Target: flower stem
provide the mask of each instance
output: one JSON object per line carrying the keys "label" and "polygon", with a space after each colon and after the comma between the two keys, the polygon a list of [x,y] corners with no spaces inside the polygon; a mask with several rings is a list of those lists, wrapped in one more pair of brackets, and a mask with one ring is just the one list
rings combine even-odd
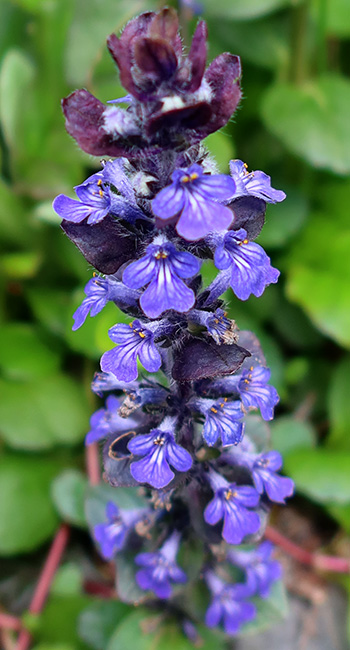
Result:
{"label": "flower stem", "polygon": [[[70,530],[67,524],[62,524],[57,532],[50,549],[34,592],[28,611],[32,614],[36,615],[40,614],[44,606],[49,593],[50,587],[68,542]],[[24,629],[19,632],[16,650],[28,650],[31,640],[31,635],[28,630]]]}
{"label": "flower stem", "polygon": [[299,546],[287,538],[274,528],[270,526],[267,526],[265,533],[266,538],[282,548],[286,553],[298,561],[314,568],[318,570],[335,572],[340,573],[350,573],[350,559],[334,556],[329,556],[318,553],[313,553]]}

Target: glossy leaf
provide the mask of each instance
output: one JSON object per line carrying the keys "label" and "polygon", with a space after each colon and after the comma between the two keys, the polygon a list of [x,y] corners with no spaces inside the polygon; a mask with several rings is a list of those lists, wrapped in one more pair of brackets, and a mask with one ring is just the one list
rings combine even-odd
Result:
{"label": "glossy leaf", "polygon": [[60,471],[60,465],[48,458],[29,458],[23,455],[4,455],[0,460],[0,492],[7,497],[0,500],[0,553],[4,555],[11,555],[31,551],[50,538],[58,525],[58,519],[51,501],[49,491],[50,483],[55,475]]}
{"label": "glossy leaf", "polygon": [[305,83],[297,87],[291,84],[278,84],[268,89],[263,100],[262,109],[262,116],[267,128],[281,140],[288,150],[302,158],[315,167],[329,170],[342,175],[350,173],[350,125],[347,117],[350,111],[350,81],[340,76],[325,75],[314,81]]}

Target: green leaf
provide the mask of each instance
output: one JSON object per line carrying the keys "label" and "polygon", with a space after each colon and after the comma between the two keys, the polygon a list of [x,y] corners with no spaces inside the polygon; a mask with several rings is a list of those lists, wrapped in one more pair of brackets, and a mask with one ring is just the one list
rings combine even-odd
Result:
{"label": "green leaf", "polygon": [[[272,17],[261,20],[254,20],[246,22],[237,22],[236,18],[230,20],[226,15],[224,20],[209,17],[208,25],[210,54],[216,56],[226,50],[240,55],[242,59],[260,67],[279,69],[287,67],[289,57],[288,26],[284,19]],[[240,3],[240,10],[247,9],[247,3]]]}
{"label": "green leaf", "polygon": [[31,551],[50,538],[58,524],[57,517],[49,493],[49,486],[54,476],[58,473],[60,466],[55,462],[45,457],[38,458],[16,455],[4,455],[0,460],[0,493],[7,497],[0,500],[0,554],[9,555]]}
{"label": "green leaf", "polygon": [[293,4],[293,5],[297,4],[299,0],[245,0],[243,3],[242,0],[216,0],[214,3],[213,0],[201,0],[201,4],[204,10],[204,15],[209,15],[219,16],[225,19],[246,20],[257,18],[266,15],[283,7]]}
{"label": "green leaf", "polygon": [[92,528],[99,523],[103,522],[106,518],[105,512],[107,501],[113,501],[121,508],[129,509],[145,507],[147,503],[144,498],[139,495],[138,488],[117,488],[104,484],[94,486],[88,486],[87,488],[85,508],[86,518],[90,527]]}
{"label": "green leaf", "polygon": [[9,323],[0,327],[0,338],[1,342],[0,357],[0,367],[3,374],[10,379],[23,380],[41,377],[52,373],[58,369],[60,361],[59,354],[45,343],[41,333],[34,327],[25,323]]}
{"label": "green leaf", "polygon": [[350,451],[338,451],[321,448],[315,449],[301,449],[295,450],[285,455],[284,462],[284,472],[295,481],[297,490],[305,494],[305,495],[322,503],[346,504],[350,503]]}
{"label": "green leaf", "polygon": [[231,134],[222,130],[211,135],[204,140],[204,143],[209,150],[210,153],[214,158],[218,166],[221,173],[227,174],[228,172],[229,161],[235,157],[234,144]]}
{"label": "green leaf", "polygon": [[[163,622],[162,615],[156,614],[150,616],[149,610],[143,609],[138,609],[122,620],[121,624],[117,627],[108,644],[105,650],[130,650],[130,647],[134,647],[138,650],[177,650],[193,650],[193,645],[184,635],[178,622],[169,621]],[[203,650],[223,650],[224,646],[224,641],[219,638],[214,632],[202,626],[198,626],[199,635],[201,640],[199,646]]]}
{"label": "green leaf", "polygon": [[56,375],[25,382],[1,382],[2,399],[0,405],[0,429],[2,436],[10,447],[32,450],[48,449],[58,444],[75,444],[81,441],[88,429],[89,406],[83,388],[68,376],[57,374]]}
{"label": "green leaf", "polygon": [[[8,51],[3,60],[0,72],[0,118],[6,141],[8,145],[16,150],[22,145],[28,144],[28,134],[25,127],[28,126],[29,113],[27,104],[28,96],[31,92],[36,73],[34,65],[26,53],[19,50],[15,49]],[[26,110],[24,110],[23,101],[24,95],[26,98]],[[31,119],[33,124],[33,115]]]}
{"label": "green leaf", "polygon": [[53,501],[59,513],[63,520],[71,524],[81,527],[86,527],[86,522],[84,508],[84,501],[87,484],[87,480],[85,475],[77,470],[71,469],[66,469],[60,475],[56,477],[52,484],[51,493]]}
{"label": "green leaf", "polygon": [[269,88],[264,96],[262,106],[262,117],[267,127],[278,137],[291,152],[300,156],[309,163],[318,168],[324,168],[339,174],[348,174],[350,170],[350,124],[348,118],[350,111],[350,81],[337,75],[325,75],[314,81],[306,82],[300,86],[289,84],[278,84]]}
{"label": "green leaf", "polygon": [[288,602],[285,588],[282,581],[277,581],[272,586],[270,594],[266,600],[258,597],[251,600],[256,604],[257,611],[257,615],[255,619],[244,625],[239,634],[240,637],[249,634],[255,634],[281,621],[281,619],[286,618],[288,613]]}
{"label": "green leaf", "polygon": [[287,187],[283,187],[287,194],[287,199],[281,203],[272,206],[268,206],[265,224],[257,242],[264,247],[273,248],[278,248],[283,246],[291,240],[300,230],[308,216],[309,206],[307,198],[297,190]]}
{"label": "green leaf", "polygon": [[327,504],[326,508],[328,512],[346,532],[348,534],[350,534],[350,505]]}
{"label": "green leaf", "polygon": [[338,364],[333,373],[331,380],[328,397],[328,404],[331,429],[327,441],[327,445],[350,451],[350,437],[349,433],[350,419],[350,401],[349,397],[350,391],[350,358],[348,355]]}
{"label": "green leaf", "polygon": [[329,218],[329,213],[319,214],[313,214],[295,245],[291,250],[289,261],[289,272],[287,284],[287,294],[290,299],[301,305],[310,318],[321,331],[346,347],[350,347],[350,295],[349,291],[350,277],[349,251],[350,247],[350,227],[347,211],[347,204],[342,207],[337,204],[332,208],[332,219]]}
{"label": "green leaf", "polygon": [[18,196],[13,192],[11,188],[4,180],[0,178],[0,202],[1,206],[0,217],[0,230],[1,246],[8,244],[14,244],[17,246],[21,246],[27,243],[31,243],[33,232],[32,224],[28,223],[25,206]]}
{"label": "green leaf", "polygon": [[350,33],[350,16],[348,0],[333,0],[327,3],[326,16],[326,25],[327,33],[332,36],[337,36],[343,38],[349,37]]}
{"label": "green leaf", "polygon": [[95,650],[105,650],[112,634],[122,619],[132,611],[128,606],[120,602],[103,600],[104,601],[97,601],[81,612],[78,621],[78,632],[80,637],[87,645]]}
{"label": "green leaf", "polygon": [[[75,12],[71,26],[66,51],[66,74],[69,84],[76,85],[87,83],[94,66],[98,60],[102,49],[106,47],[105,42],[107,37],[113,32],[118,33],[128,21],[139,13],[148,9],[154,9],[154,3],[146,0],[135,0],[131,3],[127,0],[119,0],[117,8],[114,0],[105,0],[102,8],[99,0],[77,0],[75,4]],[[113,64],[111,60],[111,69],[113,69]]]}
{"label": "green leaf", "polygon": [[69,293],[56,288],[29,287],[26,295],[32,310],[36,319],[50,331],[55,334],[62,336],[65,332],[68,315],[71,317],[72,313],[71,308],[71,301]]}
{"label": "green leaf", "polygon": [[276,419],[270,426],[271,428],[271,442],[272,448],[277,450],[283,455],[295,449],[304,448],[309,448],[315,446],[315,435],[312,427],[309,423],[298,420],[290,416],[285,416]]}
{"label": "green leaf", "polygon": [[0,271],[6,276],[11,279],[18,280],[33,278],[37,273],[42,262],[42,256],[40,251],[31,251],[27,252],[9,253],[2,255],[0,266]]}
{"label": "green leaf", "polygon": [[70,595],[62,596],[53,594],[50,597],[40,617],[40,626],[35,636],[37,640],[44,644],[58,643],[67,644],[72,644],[74,650],[81,650],[86,647],[79,638],[77,630],[78,618],[80,614],[91,602],[91,597],[80,595]]}
{"label": "green leaf", "polygon": [[58,596],[68,596],[80,594],[82,592],[83,582],[83,575],[81,567],[73,562],[69,562],[60,566],[57,570],[52,584],[50,590],[50,594]]}

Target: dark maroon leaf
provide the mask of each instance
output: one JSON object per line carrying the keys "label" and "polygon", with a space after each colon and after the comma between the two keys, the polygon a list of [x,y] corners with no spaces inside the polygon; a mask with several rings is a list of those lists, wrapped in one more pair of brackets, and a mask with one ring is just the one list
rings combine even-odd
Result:
{"label": "dark maroon leaf", "polygon": [[[175,73],[177,66],[177,58],[173,49],[169,43],[165,40],[160,38],[151,38],[145,37],[137,40],[134,50],[135,62],[143,75],[158,83],[168,80]],[[142,77],[140,81],[140,87],[142,82]]]}
{"label": "dark maroon leaf", "polygon": [[84,256],[87,261],[99,271],[103,273],[110,274],[114,273],[126,262],[135,258],[136,246],[136,238],[129,233],[123,226],[109,215],[101,222],[94,225],[88,225],[86,220],[77,224],[64,220],[61,225],[63,230]]}
{"label": "dark maroon leaf", "polygon": [[188,61],[190,64],[190,78],[188,83],[184,84],[184,88],[189,92],[195,92],[200,86],[205,70],[207,55],[207,45],[206,41],[208,33],[206,24],[204,21],[200,21],[197,26],[193,36],[191,47],[188,56]]}
{"label": "dark maroon leaf", "polygon": [[177,355],[173,366],[172,373],[173,378],[177,381],[189,381],[229,375],[235,372],[242,364],[245,358],[251,355],[249,351],[235,344],[231,345],[217,345],[213,342],[209,342],[196,338],[192,338],[187,341]]}
{"label": "dark maroon leaf", "polygon": [[249,240],[255,239],[260,233],[265,222],[266,204],[264,200],[251,196],[243,196],[236,199],[228,206],[234,214],[234,220],[232,224],[232,229],[237,230],[240,228],[244,228],[247,232],[247,236]]}
{"label": "dark maroon leaf", "polygon": [[141,136],[133,136],[121,138],[107,133],[103,128],[104,121],[103,114],[106,108],[104,104],[101,102],[85,89],[81,89],[73,92],[69,96],[62,100],[62,107],[66,120],[66,128],[68,132],[77,142],[80,147],[89,154],[98,156],[105,155],[116,157],[125,155],[127,151],[141,140]]}
{"label": "dark maroon leaf", "polygon": [[212,90],[213,96],[210,104],[212,109],[212,117],[206,126],[201,129],[201,136],[203,137],[223,127],[228,121],[237,107],[241,97],[241,92],[239,82],[241,74],[241,67],[239,57],[227,53],[223,53],[216,58],[209,66],[205,74],[205,79],[209,84]]}

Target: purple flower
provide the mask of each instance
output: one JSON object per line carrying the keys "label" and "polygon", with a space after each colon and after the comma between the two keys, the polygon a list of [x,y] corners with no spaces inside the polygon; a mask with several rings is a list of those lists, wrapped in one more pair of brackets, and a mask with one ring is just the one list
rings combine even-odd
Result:
{"label": "purple flower", "polygon": [[111,204],[110,193],[109,188],[103,184],[103,180],[102,173],[98,173],[91,176],[81,184],[74,188],[78,200],[70,198],[62,194],[56,197],[53,203],[53,208],[60,217],[70,222],[79,223],[87,218],[87,223],[91,225],[100,222],[109,213]]}
{"label": "purple flower", "polygon": [[281,578],[282,572],[281,565],[271,557],[274,549],[273,545],[268,541],[263,541],[256,549],[250,550],[231,550],[227,555],[227,559],[233,564],[243,569],[246,574],[246,584],[252,596],[256,594],[263,598],[268,598],[272,584]]}
{"label": "purple flower", "polygon": [[180,312],[186,312],[193,306],[195,299],[194,291],[185,284],[181,278],[189,278],[193,276],[199,271],[200,263],[193,255],[187,252],[177,251],[173,244],[166,242],[160,244],[154,243],[148,246],[144,256],[127,267],[123,274],[123,281],[129,288],[138,289],[148,285],[140,299],[140,305],[146,315],[150,318],[157,318],[165,311],[171,309]]}
{"label": "purple flower", "polygon": [[203,431],[203,436],[206,442],[209,446],[213,446],[220,437],[223,446],[233,445],[237,445],[242,439],[244,431],[244,425],[242,422],[244,415],[242,410],[240,401],[228,402],[226,397],[216,401],[205,399],[200,399],[194,400],[193,405],[205,415],[205,421]]}
{"label": "purple flower", "polygon": [[238,384],[237,388],[241,398],[243,405],[246,410],[253,408],[259,408],[262,416],[264,420],[272,420],[274,416],[274,408],[279,401],[279,397],[275,388],[267,383],[269,381],[271,373],[270,369],[262,366],[251,367],[247,370],[244,370],[241,375],[236,377]]}
{"label": "purple flower", "polygon": [[134,526],[144,515],[147,511],[147,508],[130,510],[122,510],[114,502],[108,502],[106,506],[106,511],[107,523],[103,523],[99,524],[94,527],[94,535],[97,542],[99,543],[102,556],[107,560],[112,559],[115,553],[123,549],[129,533]]}
{"label": "purple flower", "polygon": [[207,571],[205,575],[205,579],[210,590],[212,597],[211,603],[206,613],[205,620],[207,626],[211,628],[219,625],[222,620],[225,632],[230,635],[236,634],[244,623],[249,621],[255,618],[257,611],[255,605],[245,600],[248,594],[247,590],[244,585],[238,584],[233,585],[225,583],[212,571]]}
{"label": "purple flower", "polygon": [[270,451],[253,457],[249,465],[256,490],[262,495],[265,491],[270,501],[281,503],[285,503],[285,498],[291,496],[294,491],[294,484],[291,478],[280,476],[277,472],[281,469],[283,461],[279,452],[275,451]]}
{"label": "purple flower", "polygon": [[204,310],[199,310],[193,309],[188,315],[188,320],[199,324],[207,328],[207,330],[210,335],[218,345],[224,344],[229,345],[236,343],[238,339],[237,328],[235,321],[228,318],[226,313],[221,308],[217,308],[214,312],[208,312]]}
{"label": "purple flower", "polygon": [[103,278],[103,277],[96,275],[87,284],[84,289],[86,297],[73,315],[74,322],[73,331],[79,329],[85,321],[89,313],[91,317],[95,316],[104,308],[108,301],[113,301],[121,308],[136,306],[139,295],[137,291],[125,287],[122,282],[110,277]]}
{"label": "purple flower", "polygon": [[88,445],[105,437],[111,433],[116,433],[124,430],[128,426],[129,428],[135,426],[136,422],[134,419],[128,419],[127,423],[119,414],[120,402],[115,396],[111,395],[106,399],[106,408],[101,408],[93,414],[90,420],[90,424],[91,428],[85,439],[85,444]]}
{"label": "purple flower", "polygon": [[170,483],[176,474],[169,468],[171,467],[180,472],[186,472],[192,467],[192,458],[189,452],[176,443],[173,431],[174,426],[171,418],[166,418],[160,426],[161,427],[151,430],[149,434],[139,435],[132,439],[128,444],[129,451],[135,455],[143,458],[130,464],[130,471],[134,479],[140,483],[147,483],[153,487],[159,489],[164,487]]}
{"label": "purple flower", "polygon": [[231,544],[240,544],[246,535],[255,533],[259,530],[260,524],[260,518],[256,512],[252,512],[249,508],[253,508],[257,506],[259,502],[259,494],[252,486],[239,486],[235,483],[229,484],[222,476],[211,470],[209,474],[209,480],[215,495],[206,507],[204,514],[204,518],[207,523],[211,525],[215,525],[223,519],[223,526],[222,535],[224,540]]}
{"label": "purple flower", "polygon": [[158,551],[151,553],[140,553],[135,558],[135,563],[143,568],[136,573],[136,579],[137,583],[142,590],[152,590],[159,599],[166,599],[171,596],[172,588],[171,583],[184,583],[188,580],[185,572],[177,565],[175,561],[178,550],[180,535],[176,530],[166,541]]}
{"label": "purple flower", "polygon": [[235,192],[235,184],[229,176],[223,175],[210,175],[204,174],[203,169],[197,164],[193,164],[187,169],[177,169],[172,175],[173,183],[160,191],[152,202],[152,210],[161,220],[168,220],[180,213],[176,228],[178,234],[186,240],[193,241],[203,238],[210,232],[223,230],[229,227],[233,219],[233,214],[230,209],[220,204],[220,202],[229,199]]}
{"label": "purple flower", "polygon": [[242,228],[237,231],[231,231],[226,233],[221,244],[216,249],[214,257],[214,262],[216,267],[221,270],[228,270],[231,266],[231,278],[229,283],[237,297],[243,300],[247,300],[252,293],[259,298],[270,283],[276,283],[280,274],[278,270],[271,266],[270,259],[260,245],[253,242],[249,242],[246,231]]}
{"label": "purple flower", "polygon": [[[92,225],[99,223],[110,213],[132,223],[137,219],[145,219],[143,212],[138,208],[132,186],[125,173],[123,159],[107,162],[102,171],[94,174],[74,188],[78,200],[72,199],[65,195],[61,194],[54,199],[53,208],[60,217],[70,222],[79,223],[87,218],[87,224]],[[122,196],[111,190],[110,186],[114,187]]]}
{"label": "purple flower", "polygon": [[113,342],[117,343],[119,346],[104,353],[101,359],[101,367],[102,371],[114,374],[120,381],[130,382],[136,379],[138,374],[137,363],[137,357],[139,357],[141,364],[150,372],[154,372],[158,371],[162,363],[160,354],[154,341],[155,335],[149,324],[146,328],[139,320],[135,320],[128,325],[124,324],[118,324],[109,329],[109,336]]}
{"label": "purple flower", "polygon": [[236,185],[236,191],[232,199],[245,195],[251,195],[261,199],[268,203],[274,203],[283,201],[286,197],[286,195],[283,191],[275,189],[271,187],[271,178],[263,172],[261,171],[248,172],[246,164],[239,160],[232,160],[230,163],[230,169],[231,175]]}
{"label": "purple flower", "polygon": [[91,386],[92,391],[101,397],[102,397],[104,392],[107,392],[115,390],[123,390],[127,389],[129,390],[138,388],[138,384],[139,383],[135,382],[131,385],[130,382],[123,382],[119,381],[113,373],[96,372],[92,381]]}

